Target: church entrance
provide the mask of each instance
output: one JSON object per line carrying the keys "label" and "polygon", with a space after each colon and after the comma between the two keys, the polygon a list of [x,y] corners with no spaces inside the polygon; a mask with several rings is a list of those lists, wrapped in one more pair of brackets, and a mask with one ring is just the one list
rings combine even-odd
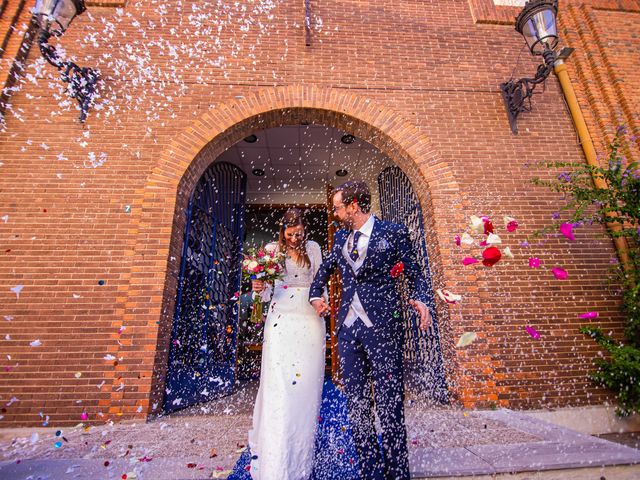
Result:
{"label": "church entrance", "polygon": [[[241,285],[239,265],[243,249],[277,240],[280,219],[287,207],[295,206],[303,210],[310,228],[309,237],[321,245],[324,254],[328,253],[336,227],[331,213],[329,193],[332,187],[350,179],[358,178],[366,181],[372,192],[373,213],[382,219],[404,224],[409,228],[420,262],[430,282],[430,275],[420,203],[406,175],[380,150],[349,133],[332,127],[302,124],[259,130],[224,151],[206,170],[192,194],[186,216],[183,253],[172,331],[164,408],[167,412],[228,395],[243,381],[258,378],[261,344],[260,326],[248,322],[249,285]],[[437,317],[428,333],[420,332],[416,317],[407,309],[405,319],[407,388],[438,403],[448,403]],[[327,323],[327,373],[338,381],[337,352],[331,333],[335,318]],[[332,303],[338,302],[337,278],[331,291]]]}

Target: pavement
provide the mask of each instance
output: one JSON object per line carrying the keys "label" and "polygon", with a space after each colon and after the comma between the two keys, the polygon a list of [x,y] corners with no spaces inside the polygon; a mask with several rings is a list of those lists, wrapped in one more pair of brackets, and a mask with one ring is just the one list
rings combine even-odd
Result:
{"label": "pavement", "polygon": [[[0,429],[0,479],[122,479],[176,480],[226,478],[244,448],[251,423],[251,410],[255,396],[255,385],[248,385],[232,396],[145,422],[121,422],[89,427],[82,425],[66,429],[46,428]],[[457,407],[432,405],[409,399],[406,410],[412,478],[524,480],[613,480],[640,480],[640,450],[633,448],[636,436],[626,438],[627,445],[583,434],[530,417],[526,413],[503,409],[491,411],[465,410]]]}

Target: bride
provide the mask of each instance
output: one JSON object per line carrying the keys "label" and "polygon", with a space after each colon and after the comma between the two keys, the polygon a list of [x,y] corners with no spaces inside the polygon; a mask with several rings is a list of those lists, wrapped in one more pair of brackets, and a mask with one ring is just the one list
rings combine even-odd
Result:
{"label": "bride", "polygon": [[254,480],[307,480],[312,473],[315,435],[323,384],[325,360],[325,324],[308,301],[309,287],[322,261],[321,247],[315,242],[306,240],[305,224],[300,210],[293,208],[286,211],[280,229],[278,241],[267,245],[267,249],[277,249],[286,254],[284,279],[275,282],[273,287],[260,281],[252,281],[252,290],[261,294],[264,301],[272,300],[265,324],[261,366],[260,383],[253,414],[253,427],[249,434],[249,445],[252,456],[250,474]]}

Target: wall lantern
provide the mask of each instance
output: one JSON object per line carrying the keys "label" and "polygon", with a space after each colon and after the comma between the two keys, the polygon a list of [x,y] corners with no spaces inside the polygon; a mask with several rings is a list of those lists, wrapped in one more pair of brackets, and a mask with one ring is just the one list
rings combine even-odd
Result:
{"label": "wall lantern", "polygon": [[558,8],[558,0],[531,0],[525,4],[523,9],[516,19],[515,27],[517,32],[523,35],[531,53],[536,56],[542,56],[545,62],[539,65],[534,78],[522,78],[516,81],[512,79],[500,85],[511,129],[514,134],[518,134],[517,118],[520,113],[532,111],[531,100],[535,87],[539,84],[544,82],[553,70],[555,63],[569,57],[574,50],[566,47],[556,54],[556,50],[559,40],[557,33],[556,19]]}
{"label": "wall lantern", "polygon": [[96,71],[88,67],[81,68],[73,62],[68,60],[64,61],[60,59],[54,46],[48,44],[48,40],[52,35],[58,37],[62,35],[75,17],[86,10],[84,0],[37,0],[33,13],[42,31],[39,40],[40,51],[45,59],[52,65],[59,69],[63,81],[69,83],[69,94],[78,101],[81,110],[80,121],[84,122],[95,94],[99,75]]}

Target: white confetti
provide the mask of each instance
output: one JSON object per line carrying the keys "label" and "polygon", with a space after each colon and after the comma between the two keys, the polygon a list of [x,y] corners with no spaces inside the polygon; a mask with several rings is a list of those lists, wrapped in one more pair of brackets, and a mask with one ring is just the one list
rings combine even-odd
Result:
{"label": "white confetti", "polygon": [[15,293],[17,298],[19,298],[20,293],[24,287],[25,286],[20,284],[11,288],[10,290]]}
{"label": "white confetti", "polygon": [[42,342],[38,339],[31,342],[30,341],[30,346],[33,347],[38,347],[42,345]]}

